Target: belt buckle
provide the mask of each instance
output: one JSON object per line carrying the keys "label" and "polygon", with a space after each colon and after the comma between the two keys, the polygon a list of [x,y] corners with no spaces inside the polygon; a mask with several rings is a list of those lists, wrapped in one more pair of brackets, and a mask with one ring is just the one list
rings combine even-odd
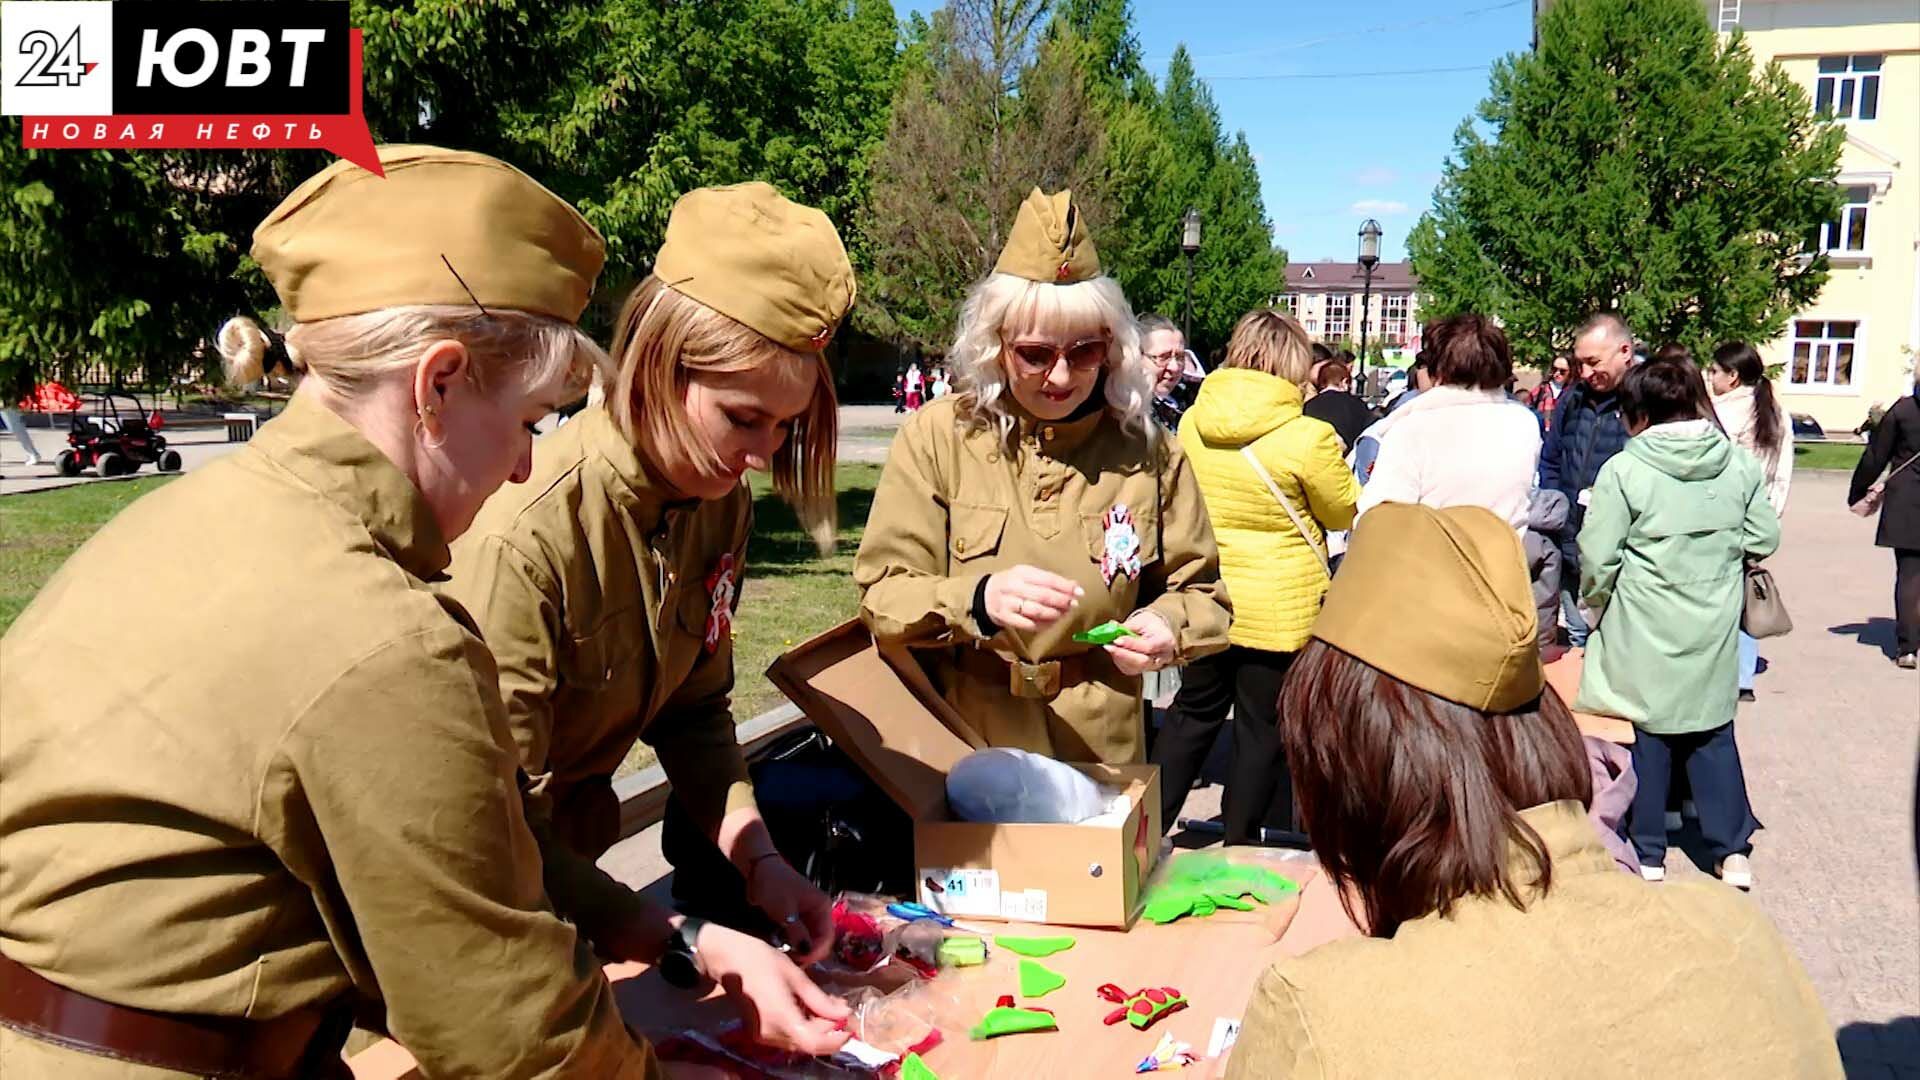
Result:
{"label": "belt buckle", "polygon": [[1015,660],[1010,665],[1010,693],[1019,698],[1046,700],[1056,696],[1060,689],[1061,662],[1051,661],[1033,664]]}

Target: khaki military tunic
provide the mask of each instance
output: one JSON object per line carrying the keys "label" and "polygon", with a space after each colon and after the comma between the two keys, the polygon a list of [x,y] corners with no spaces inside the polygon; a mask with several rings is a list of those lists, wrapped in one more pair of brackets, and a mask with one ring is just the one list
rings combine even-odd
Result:
{"label": "khaki military tunic", "polygon": [[[388,1027],[432,1075],[658,1077],[651,1053],[627,1034],[591,950],[547,902],[540,853],[518,797],[515,755],[487,651],[458,608],[427,588],[450,558],[429,510],[409,480],[351,426],[302,394],[245,449],[132,504],[67,562],[0,642],[0,952],[61,985],[116,1004],[172,1013],[269,1019],[355,994],[384,1007]],[[104,1058],[74,1054],[60,1076],[155,1076]],[[47,1052],[7,1041],[7,1060],[31,1065]]]}
{"label": "khaki military tunic", "polygon": [[496,658],[508,719],[529,780],[529,811],[552,817],[555,834],[584,855],[597,856],[618,839],[618,809],[611,778],[638,739],[654,748],[681,804],[711,832],[728,811],[754,805],[729,701],[734,678],[731,622],[737,603],[751,519],[751,495],[744,486],[718,501],[684,500],[653,477],[604,409],[596,405],[537,442],[531,480],[496,493],[458,545],[447,591],[471,611]]}
{"label": "khaki military tunic", "polygon": [[[1124,429],[1106,408],[1076,420],[1049,422],[1021,418],[1015,451],[1009,456],[994,431],[963,428],[954,396],[924,406],[903,425],[891,448],[855,565],[864,619],[878,639],[911,645],[946,698],[992,745],[1022,748],[1068,760],[1132,763],[1144,757],[1140,677],[1122,675],[1103,649],[1072,641],[1072,635],[1147,607],[1168,621],[1181,663],[1225,649],[1231,613],[1205,508],[1189,464],[1176,443]],[[1086,594],[1065,617],[1032,633],[1003,628],[987,637],[973,617],[975,591],[988,574],[1028,563],[1076,581]]]}

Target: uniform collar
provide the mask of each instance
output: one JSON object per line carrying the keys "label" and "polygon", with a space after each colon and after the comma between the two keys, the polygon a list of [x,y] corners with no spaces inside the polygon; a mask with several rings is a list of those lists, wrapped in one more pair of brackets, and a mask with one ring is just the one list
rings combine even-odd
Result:
{"label": "uniform collar", "polygon": [[362,522],[383,552],[414,576],[427,581],[440,580],[451,560],[448,544],[431,509],[414,483],[354,426],[320,402],[297,392],[283,412],[261,428],[252,446]]}
{"label": "uniform collar", "polygon": [[1084,406],[1073,415],[1061,420],[1042,420],[1034,417],[1008,395],[1007,406],[1017,425],[1017,433],[1022,443],[1031,443],[1047,456],[1057,458],[1071,453],[1086,442],[1101,425],[1108,413],[1104,399],[1104,384],[1099,384]]}
{"label": "uniform collar", "polygon": [[[1520,810],[1520,818],[1539,835],[1550,856],[1555,879],[1591,872],[1619,872],[1612,856],[1604,847],[1584,807],[1577,800],[1564,800]],[[1517,846],[1509,846],[1509,873],[1526,896],[1537,895],[1531,887],[1533,866]]]}
{"label": "uniform collar", "polygon": [[697,505],[699,500],[682,496],[662,479],[623,435],[604,405],[596,405],[583,410],[570,422],[584,425],[584,444],[607,464],[620,482],[610,488],[613,497],[634,519],[644,531],[656,527],[669,510],[682,510]]}

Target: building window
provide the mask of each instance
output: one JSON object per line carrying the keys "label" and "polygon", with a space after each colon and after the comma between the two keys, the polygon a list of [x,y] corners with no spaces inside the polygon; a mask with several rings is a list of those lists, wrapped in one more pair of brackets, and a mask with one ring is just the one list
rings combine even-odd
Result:
{"label": "building window", "polygon": [[1353,302],[1352,294],[1330,294],[1325,298],[1326,332],[1326,340],[1340,340],[1350,336]]}
{"label": "building window", "polygon": [[1320,324],[1317,319],[1309,318],[1303,321],[1303,327],[1309,336],[1314,337],[1318,337],[1320,333]]}
{"label": "building window", "polygon": [[1281,294],[1278,300],[1278,308],[1289,315],[1298,315],[1299,295],[1295,293]]}
{"label": "building window", "polygon": [[1787,372],[1788,386],[1811,389],[1851,389],[1854,384],[1854,362],[1858,345],[1859,321],[1796,320],[1793,325],[1792,357]]}
{"label": "building window", "polygon": [[1816,251],[1851,254],[1866,254],[1868,206],[1873,189],[1865,186],[1851,186],[1844,189],[1845,202],[1836,218],[1817,228],[1813,245]]}
{"label": "building window", "polygon": [[1410,296],[1406,294],[1386,294],[1381,300],[1381,336],[1384,341],[1391,344],[1404,344],[1407,335],[1410,310]]}
{"label": "building window", "polygon": [[1815,94],[1815,111],[1836,119],[1874,120],[1877,116],[1877,105],[1883,56],[1878,55],[1821,57],[1818,61],[1818,75]]}

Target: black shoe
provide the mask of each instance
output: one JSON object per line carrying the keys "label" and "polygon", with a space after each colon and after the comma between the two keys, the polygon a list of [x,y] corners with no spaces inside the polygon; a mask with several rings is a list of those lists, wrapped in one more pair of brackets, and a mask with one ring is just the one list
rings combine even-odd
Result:
{"label": "black shoe", "polygon": [[1738,696],[1738,700],[1743,703],[1749,703],[1757,701],[1756,693],[1750,689],[1740,689]]}

